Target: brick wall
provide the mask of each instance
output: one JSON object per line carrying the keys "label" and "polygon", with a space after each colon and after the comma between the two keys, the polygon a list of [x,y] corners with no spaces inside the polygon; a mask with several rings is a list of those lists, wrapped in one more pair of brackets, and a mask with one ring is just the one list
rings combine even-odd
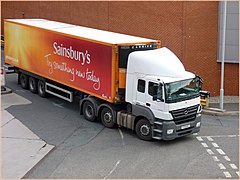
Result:
{"label": "brick wall", "polygon": [[[168,1],[164,2],[112,2],[84,2],[70,1],[62,2],[47,2],[43,1],[27,2],[20,2],[6,1],[1,3],[2,27],[4,18],[43,18],[85,26],[133,35],[161,40],[163,46],[167,47],[174,51],[184,64],[187,70],[191,71],[201,76],[204,80],[203,88],[210,91],[212,96],[218,96],[220,87],[220,74],[221,64],[216,62],[217,57],[218,15],[218,2],[172,2]],[[225,95],[238,95],[239,91],[239,64],[225,64]],[[0,30],[3,34],[3,29]]]}

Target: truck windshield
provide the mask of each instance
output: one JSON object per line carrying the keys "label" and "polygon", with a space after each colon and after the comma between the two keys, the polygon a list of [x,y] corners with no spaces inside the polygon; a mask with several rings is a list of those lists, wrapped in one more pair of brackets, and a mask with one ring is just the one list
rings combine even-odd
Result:
{"label": "truck windshield", "polygon": [[167,103],[172,103],[181,101],[193,98],[199,96],[199,93],[200,87],[198,78],[193,78],[195,79],[190,79],[176,82],[168,83],[165,84],[165,90],[166,98],[165,98]]}

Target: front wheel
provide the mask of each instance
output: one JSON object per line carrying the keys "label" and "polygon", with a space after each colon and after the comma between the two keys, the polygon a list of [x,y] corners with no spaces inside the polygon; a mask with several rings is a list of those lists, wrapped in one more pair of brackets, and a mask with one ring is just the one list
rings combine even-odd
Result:
{"label": "front wheel", "polygon": [[136,124],[135,129],[137,136],[141,139],[146,141],[150,141],[152,138],[152,129],[151,125],[147,119],[140,119]]}
{"label": "front wheel", "polygon": [[103,109],[101,113],[101,118],[102,124],[106,127],[110,128],[114,127],[115,123],[114,122],[114,115],[111,109],[110,109],[106,107],[104,108]]}

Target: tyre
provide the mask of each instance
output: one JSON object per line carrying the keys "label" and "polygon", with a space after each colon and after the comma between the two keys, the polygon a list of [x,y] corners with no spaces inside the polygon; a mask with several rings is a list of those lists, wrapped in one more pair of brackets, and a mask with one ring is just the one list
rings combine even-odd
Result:
{"label": "tyre", "polygon": [[29,90],[33,93],[37,93],[38,89],[37,86],[38,88],[37,79],[33,77],[29,77]]}
{"label": "tyre", "polygon": [[20,79],[20,84],[23,89],[28,89],[28,76],[25,74],[21,73],[20,76],[19,81]]}
{"label": "tyre", "polygon": [[112,110],[106,107],[101,111],[101,118],[102,124],[106,127],[110,128],[114,127],[115,124],[114,121],[115,123],[114,119],[115,117]]}
{"label": "tyre", "polygon": [[152,138],[152,129],[151,125],[147,119],[141,119],[136,123],[135,130],[138,137],[139,138],[146,141],[150,141]]}
{"label": "tyre", "polygon": [[40,97],[46,97],[45,83],[44,81],[40,80],[38,82],[37,90],[38,88],[38,93]]}
{"label": "tyre", "polygon": [[86,101],[83,105],[83,114],[85,119],[92,122],[96,120],[96,116],[95,109],[94,105],[89,101]]}

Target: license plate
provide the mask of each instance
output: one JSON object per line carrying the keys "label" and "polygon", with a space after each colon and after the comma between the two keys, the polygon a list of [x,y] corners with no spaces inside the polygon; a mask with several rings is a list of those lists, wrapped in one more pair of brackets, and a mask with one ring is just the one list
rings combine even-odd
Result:
{"label": "license plate", "polygon": [[181,126],[181,129],[185,129],[190,127],[190,124],[185,125]]}

